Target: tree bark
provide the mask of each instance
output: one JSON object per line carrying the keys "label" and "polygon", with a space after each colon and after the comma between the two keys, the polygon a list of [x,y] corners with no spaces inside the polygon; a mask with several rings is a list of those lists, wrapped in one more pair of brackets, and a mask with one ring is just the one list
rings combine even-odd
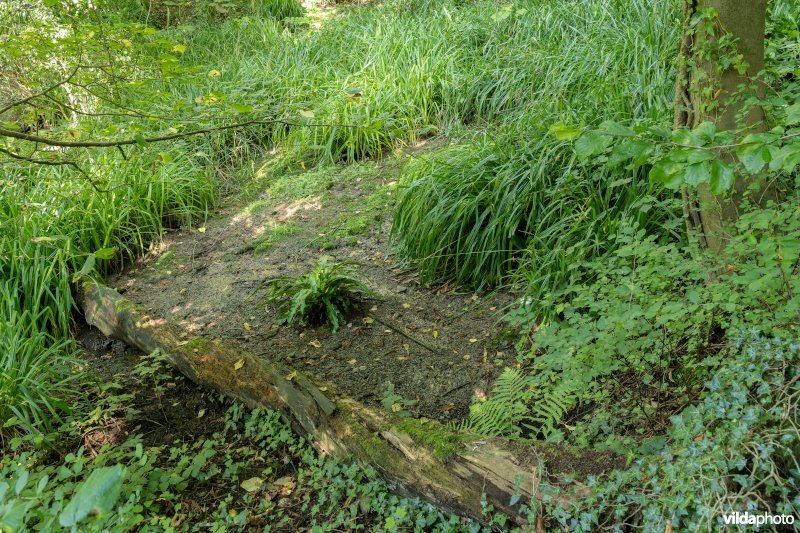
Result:
{"label": "tree bark", "polygon": [[[525,524],[525,517],[520,515],[520,505],[535,503],[543,498],[539,485],[548,465],[543,462],[534,444],[458,434],[454,452],[444,457],[418,432],[405,429],[411,427],[423,428],[429,435],[456,435],[440,426],[435,427],[366,406],[343,396],[328,397],[322,391],[335,391],[335,386],[319,387],[300,373],[216,341],[191,336],[175,324],[153,315],[106,286],[88,282],[83,287],[80,299],[87,322],[104,333],[148,353],[159,349],[176,368],[196,383],[237,399],[252,407],[266,407],[279,411],[299,434],[308,437],[319,452],[357,460],[373,466],[399,494],[419,496],[443,510],[469,516],[484,521],[482,501],[509,515],[516,523]],[[566,505],[590,493],[584,484],[574,483],[555,497],[554,502]],[[515,492],[520,496],[518,504],[510,505]]]}
{"label": "tree bark", "polygon": [[[744,127],[750,132],[765,131],[767,126],[763,109],[758,105],[746,110],[742,100],[749,89],[742,93],[742,86],[752,88],[758,98],[764,97],[764,86],[756,79],[764,66],[764,42],[767,0],[686,0],[690,15],[705,8],[714,8],[718,17],[714,35],[710,36],[702,32],[690,37],[694,58],[694,67],[707,76],[705,83],[713,83],[713,99],[706,98],[699,92],[703,86],[694,80],[689,84],[691,105],[686,112],[691,121],[686,125],[693,128],[705,121],[712,121],[719,130],[738,130]],[[737,219],[742,202],[748,200],[756,205],[765,205],[768,200],[779,199],[778,191],[763,179],[740,174],[736,178],[731,191],[723,196],[715,196],[704,182],[697,188],[700,207],[700,217],[706,245],[713,252],[720,252],[730,238],[730,224]],[[697,48],[703,43],[713,42],[717,35],[728,33],[737,39],[737,50],[748,67],[742,75],[734,66],[718,73],[718,63],[712,59],[697,57]],[[717,156],[731,162],[736,158],[732,152],[721,151]],[[684,26],[684,40],[688,37]]]}

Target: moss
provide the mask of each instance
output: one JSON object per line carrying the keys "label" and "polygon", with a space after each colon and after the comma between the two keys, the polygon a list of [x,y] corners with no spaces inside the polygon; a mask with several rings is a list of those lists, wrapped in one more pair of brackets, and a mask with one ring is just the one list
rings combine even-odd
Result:
{"label": "moss", "polygon": [[258,237],[235,252],[239,254],[252,250],[256,253],[264,253],[271,249],[276,244],[299,230],[297,225],[289,223],[279,223],[271,222],[269,227]]}
{"label": "moss", "polygon": [[394,428],[407,434],[417,443],[433,448],[433,454],[437,459],[445,460],[454,456],[463,449],[464,444],[470,440],[468,436],[445,428],[438,422],[431,420],[408,419]]}
{"label": "moss", "polygon": [[367,198],[359,197],[351,198],[345,202],[340,201],[341,205],[346,206],[346,212],[336,217],[320,231],[327,236],[320,246],[326,250],[333,249],[341,246],[357,244],[356,236],[365,234],[372,228],[380,224],[383,219],[389,212],[394,203],[394,184],[385,186],[378,186]]}
{"label": "moss", "polygon": [[189,352],[198,352],[203,350],[209,343],[208,339],[200,338],[196,338],[179,347],[183,350]]}

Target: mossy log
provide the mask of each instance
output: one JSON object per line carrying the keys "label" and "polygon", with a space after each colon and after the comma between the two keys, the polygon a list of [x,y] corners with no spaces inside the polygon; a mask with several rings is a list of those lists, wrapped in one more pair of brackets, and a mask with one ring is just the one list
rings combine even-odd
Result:
{"label": "mossy log", "polygon": [[[356,460],[373,466],[397,493],[418,496],[445,510],[482,520],[482,501],[488,503],[520,523],[525,521],[519,512],[519,505],[541,497],[538,486],[543,466],[532,451],[501,439],[481,439],[453,434],[428,423],[416,423],[417,430],[409,430],[409,420],[331,393],[335,387],[323,387],[333,398],[326,396],[315,383],[300,373],[220,342],[193,336],[177,325],[124,298],[113,289],[93,283],[85,283],[80,298],[87,322],[104,333],[148,353],[158,350],[181,372],[196,383],[242,401],[252,407],[266,407],[279,411],[298,433],[309,438],[319,452]],[[586,493],[586,487],[577,484],[571,494],[562,497],[565,503]],[[441,439],[449,443],[444,452],[436,444],[436,431],[442,432]],[[520,496],[514,506],[510,504],[515,493]],[[430,433],[421,438],[421,428]]]}

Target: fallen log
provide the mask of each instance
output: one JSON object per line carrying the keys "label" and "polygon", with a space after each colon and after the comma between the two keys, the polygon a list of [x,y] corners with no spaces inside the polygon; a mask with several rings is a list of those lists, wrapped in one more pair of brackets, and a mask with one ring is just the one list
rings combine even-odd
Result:
{"label": "fallen log", "polygon": [[[364,405],[345,397],[335,395],[333,386],[320,387],[299,372],[216,341],[192,336],[177,325],[124,298],[113,289],[91,282],[83,284],[80,300],[87,322],[106,334],[148,353],[158,350],[181,372],[194,382],[239,400],[252,407],[266,407],[280,412],[298,433],[309,438],[319,452],[356,460],[373,466],[398,493],[416,495],[444,510],[483,520],[483,502],[506,514],[519,523],[525,520],[520,514],[521,504],[542,499],[539,483],[546,468],[533,447],[500,439],[484,439],[451,431],[434,422],[407,419]],[[557,499],[565,504],[588,493],[586,486],[573,483],[571,493],[560,494]]]}

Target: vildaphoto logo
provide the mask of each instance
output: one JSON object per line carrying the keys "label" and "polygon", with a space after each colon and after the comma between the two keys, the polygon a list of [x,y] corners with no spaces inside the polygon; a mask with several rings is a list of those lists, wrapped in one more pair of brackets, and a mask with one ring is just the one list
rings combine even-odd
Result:
{"label": "vildaphoto logo", "polygon": [[767,525],[793,525],[796,518],[792,515],[775,515],[767,513],[751,513],[747,512],[739,512],[727,513],[722,516],[724,525],[751,525],[757,527]]}

